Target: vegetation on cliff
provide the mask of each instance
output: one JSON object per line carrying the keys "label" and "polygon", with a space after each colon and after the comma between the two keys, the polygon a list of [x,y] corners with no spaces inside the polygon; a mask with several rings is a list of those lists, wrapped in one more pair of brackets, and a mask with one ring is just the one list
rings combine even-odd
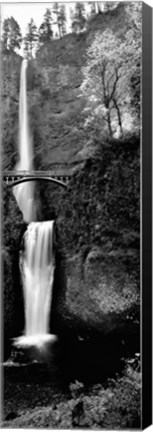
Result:
{"label": "vegetation on cliff", "polygon": [[[137,429],[141,428],[140,421],[141,376],[139,370],[139,360],[135,357],[129,365],[127,361],[122,378],[118,376],[116,379],[108,379],[104,385],[98,384],[87,386],[76,380],[69,385],[69,390],[64,397],[57,394],[53,396],[50,388],[46,385],[46,393],[43,388],[43,405],[40,403],[38,386],[36,391],[33,392],[33,400],[28,398],[23,400],[23,404],[27,406],[24,409],[21,402],[23,397],[22,387],[22,383],[18,384],[18,396],[16,395],[17,404],[15,406],[13,396],[10,404],[12,411],[8,413],[2,426],[6,428],[38,428],[55,429],[59,428],[64,429],[82,428],[97,429]],[[34,390],[31,383],[30,386],[30,391]],[[28,390],[26,387],[26,394]]]}
{"label": "vegetation on cliff", "polygon": [[100,245],[104,251],[121,248],[126,252],[131,247],[135,249],[139,256],[140,204],[139,200],[140,192],[140,166],[139,162],[140,146],[139,137],[128,136],[124,139],[118,140],[104,140],[97,144],[97,140],[95,136],[95,147],[97,146],[97,150],[93,158],[88,158],[82,169],[74,174],[68,186],[66,193],[64,191],[62,200],[59,206],[59,217],[58,217],[60,233],[65,250],[71,250],[72,253],[77,253],[82,246],[90,246],[94,244]]}
{"label": "vegetation on cliff", "polygon": [[140,205],[139,198],[140,194],[139,137],[127,137],[126,139],[116,140],[108,140],[98,143],[97,150],[94,157],[88,159],[82,169],[74,175],[60,201],[57,222],[57,242],[62,254],[67,256],[67,278],[69,282],[66,291],[66,301],[68,310],[71,311],[72,316],[84,321],[85,326],[98,329],[103,333],[116,331],[127,332],[139,331],[140,269]]}

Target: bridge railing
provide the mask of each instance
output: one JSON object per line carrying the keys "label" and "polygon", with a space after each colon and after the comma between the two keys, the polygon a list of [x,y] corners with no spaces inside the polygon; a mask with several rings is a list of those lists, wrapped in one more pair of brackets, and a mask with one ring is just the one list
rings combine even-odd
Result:
{"label": "bridge railing", "polygon": [[8,170],[3,172],[2,176],[7,185],[12,185],[17,184],[22,180],[21,182],[28,180],[43,180],[47,179],[51,181],[51,179],[67,184],[70,180],[72,175],[69,174],[71,173],[67,173],[66,170],[50,171],[10,171]]}
{"label": "bridge railing", "polygon": [[70,177],[72,176],[72,172],[68,170],[62,170],[58,169],[60,170],[50,170],[44,171],[40,170],[34,171],[35,170],[30,171],[22,170],[23,171],[9,170],[4,170],[2,173],[2,177],[21,177],[32,176],[45,177],[43,176],[53,177],[58,176],[56,177],[64,176],[62,177],[66,176]]}

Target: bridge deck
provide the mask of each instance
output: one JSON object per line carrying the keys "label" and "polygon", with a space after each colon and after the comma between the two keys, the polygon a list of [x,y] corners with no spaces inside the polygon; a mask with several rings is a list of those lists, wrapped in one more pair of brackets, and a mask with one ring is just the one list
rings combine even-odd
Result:
{"label": "bridge deck", "polygon": [[2,173],[2,177],[8,186],[15,186],[21,183],[37,180],[46,181],[50,181],[60,186],[66,187],[68,182],[70,181],[71,177],[70,173],[68,173],[64,170],[52,171],[16,171],[14,170],[12,171],[7,170]]}
{"label": "bridge deck", "polygon": [[60,177],[69,177],[72,175],[72,171],[68,170],[62,170],[58,169],[60,170],[50,170],[44,171],[40,170],[34,171],[35,170],[30,171],[22,170],[24,171],[10,170],[5,170],[2,172],[2,176],[5,177],[29,177],[33,176],[37,177],[51,177],[55,176]]}

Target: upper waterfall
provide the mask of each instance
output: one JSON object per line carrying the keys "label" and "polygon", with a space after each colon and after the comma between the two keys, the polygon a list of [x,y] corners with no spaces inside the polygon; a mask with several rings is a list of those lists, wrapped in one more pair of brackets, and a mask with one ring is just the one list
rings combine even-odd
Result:
{"label": "upper waterfall", "polygon": [[[29,123],[28,118],[27,90],[26,70],[27,70],[28,63],[25,58],[22,63],[21,71],[20,84],[20,89],[19,112],[19,139],[18,148],[19,160],[15,168],[18,171],[31,171],[33,168],[33,154],[32,137],[30,133]],[[26,183],[17,185],[12,189],[20,209],[22,211],[25,222],[29,222],[35,220],[35,216],[34,193],[34,182]]]}

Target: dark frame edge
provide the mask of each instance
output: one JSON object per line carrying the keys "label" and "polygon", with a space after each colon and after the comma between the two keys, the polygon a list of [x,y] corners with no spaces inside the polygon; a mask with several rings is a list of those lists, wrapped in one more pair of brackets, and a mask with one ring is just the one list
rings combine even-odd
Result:
{"label": "dark frame edge", "polygon": [[142,234],[142,239],[141,243],[142,247],[142,301],[142,307],[141,322],[142,328],[141,332],[142,338],[141,342],[142,366],[142,429],[146,428],[152,424],[152,35],[152,8],[143,2],[142,5]]}
{"label": "dark frame edge", "polygon": [[[2,281],[2,273],[3,269],[2,262],[2,254],[1,252],[0,263],[0,429],[1,427],[2,420],[3,414],[3,373],[2,369],[3,355],[3,302]],[[1,155],[2,149],[1,145],[2,135],[2,122],[1,115],[2,111],[1,96],[1,90],[2,86],[1,77],[2,76],[1,72],[2,62],[1,63],[2,57],[2,51],[1,42],[0,44],[0,157]],[[3,215],[2,208],[2,183],[0,180],[0,200],[1,204],[0,209],[0,247],[2,253],[2,219]],[[2,25],[2,5],[0,2],[0,39],[1,41]],[[0,174],[2,170],[2,165],[1,156],[0,158]]]}

